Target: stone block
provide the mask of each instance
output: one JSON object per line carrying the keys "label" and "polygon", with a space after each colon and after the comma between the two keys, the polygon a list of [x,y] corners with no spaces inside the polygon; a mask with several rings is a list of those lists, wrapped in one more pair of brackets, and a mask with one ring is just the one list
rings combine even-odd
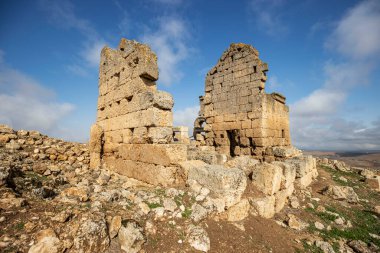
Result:
{"label": "stone block", "polygon": [[160,165],[135,161],[128,160],[118,159],[114,157],[104,157],[104,165],[106,168],[125,176],[129,177],[154,185],[168,186],[176,184],[181,182],[181,178],[177,172],[178,167],[167,167]]}
{"label": "stone block", "polygon": [[295,182],[296,176],[296,169],[294,166],[290,166],[290,165],[284,162],[274,161],[276,162],[272,162],[272,164],[282,168],[282,175],[283,173],[281,184],[281,189],[285,189],[290,187]]}
{"label": "stone block", "polygon": [[250,198],[249,201],[252,207],[257,214],[262,217],[267,218],[271,218],[274,216],[275,212],[275,196],[265,196],[267,197],[257,198]]}
{"label": "stone block", "polygon": [[265,194],[272,195],[278,191],[280,190],[282,178],[282,168],[278,166],[272,164],[266,163],[259,163],[254,166],[252,170],[252,181],[253,185],[257,187],[257,189],[264,193]]}
{"label": "stone block", "polygon": [[204,187],[210,189],[210,197],[222,198],[225,202],[226,206],[229,207],[239,202],[242,195],[245,190],[247,184],[247,180],[244,172],[238,169],[234,168],[230,168],[228,169],[222,166],[218,165],[208,165],[200,166],[199,163],[192,165],[193,161],[188,161],[180,164],[187,164],[188,168],[188,175],[187,182],[195,181]]}
{"label": "stone block", "polygon": [[[148,143],[153,143],[166,144],[171,142],[173,138],[173,129],[170,127],[151,127],[149,128],[148,129],[147,137],[148,139]],[[184,144],[186,142],[186,138],[183,137],[181,140],[184,140]]]}
{"label": "stone block", "polygon": [[185,161],[187,157],[187,146],[182,144],[124,144],[119,147],[118,152],[119,156],[125,160],[129,160],[136,161],[153,164],[160,165],[168,166],[177,164],[182,161]]}

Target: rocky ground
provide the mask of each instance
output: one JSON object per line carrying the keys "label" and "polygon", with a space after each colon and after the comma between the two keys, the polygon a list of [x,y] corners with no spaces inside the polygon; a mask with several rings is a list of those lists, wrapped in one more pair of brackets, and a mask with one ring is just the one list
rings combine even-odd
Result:
{"label": "rocky ground", "polygon": [[[339,161],[319,160],[318,167],[319,177],[306,189],[296,189],[294,193],[287,201],[284,209],[269,219],[260,217],[250,206],[248,197],[226,212],[218,209],[218,205],[209,198],[210,190],[204,187],[162,188],[153,186],[103,170],[90,170],[88,149],[86,144],[70,143],[47,137],[35,131],[16,131],[2,125],[0,134],[0,252],[221,252],[379,252],[380,242],[380,207],[379,178],[371,169],[351,168]],[[251,188],[247,187],[244,197],[252,194]]]}

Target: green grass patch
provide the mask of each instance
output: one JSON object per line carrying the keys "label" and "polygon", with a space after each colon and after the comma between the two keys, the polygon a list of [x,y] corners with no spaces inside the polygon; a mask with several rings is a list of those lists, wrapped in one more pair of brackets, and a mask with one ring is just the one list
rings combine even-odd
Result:
{"label": "green grass patch", "polygon": [[20,223],[15,224],[14,228],[17,230],[23,230],[24,229],[25,223],[23,222],[18,222]]}
{"label": "green grass patch", "polygon": [[146,203],[150,209],[154,209],[160,207],[161,207],[163,206],[159,203],[150,203],[148,202]]}
{"label": "green grass patch", "polygon": [[[349,187],[358,186],[362,186],[362,184],[361,180],[365,179],[364,178],[364,177],[354,172],[346,172],[340,171],[329,166],[324,165],[320,165],[321,169],[322,168],[330,174],[331,174],[332,179],[338,184],[344,186],[351,186]],[[347,179],[347,182],[340,179],[338,179],[342,176]]]}
{"label": "green grass patch", "polygon": [[366,243],[372,242],[378,246],[380,246],[380,240],[373,238],[369,235],[370,233],[375,234],[380,234],[380,222],[378,218],[374,217],[372,213],[364,210],[354,209],[350,209],[350,215],[353,226],[352,228],[341,229],[334,227],[329,231],[321,231],[322,236],[328,239],[344,238],[348,240],[360,240]]}
{"label": "green grass patch", "polygon": [[175,196],[174,198],[175,204],[176,202],[177,207],[181,206],[183,201],[182,198],[182,196],[178,195],[179,196]]}
{"label": "green grass patch", "polygon": [[192,214],[192,210],[191,209],[186,207],[184,211],[182,213],[182,217],[185,218],[190,218],[191,214]]}
{"label": "green grass patch", "polygon": [[338,217],[332,214],[324,212],[319,212],[312,208],[306,208],[305,210],[317,216],[323,221],[328,224],[331,222],[335,221],[336,217],[337,219]]}

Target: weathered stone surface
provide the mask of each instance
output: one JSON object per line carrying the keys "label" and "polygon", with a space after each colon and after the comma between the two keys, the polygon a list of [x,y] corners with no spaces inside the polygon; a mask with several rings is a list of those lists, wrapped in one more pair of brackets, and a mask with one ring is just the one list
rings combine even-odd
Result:
{"label": "weathered stone surface", "polygon": [[181,182],[182,178],[179,178],[178,167],[165,167],[161,165],[157,165],[153,164],[140,162],[136,161],[119,159],[111,157],[108,157],[104,159],[106,167],[113,171],[125,176],[137,179],[150,184],[155,185],[160,185],[167,186],[173,184],[177,182]]}
{"label": "weathered stone surface", "polygon": [[[175,146],[169,145],[173,138],[173,115],[172,110],[174,103],[172,96],[166,92],[157,90],[155,82],[158,78],[157,57],[148,46],[140,43],[122,38],[118,50],[104,47],[101,53],[99,76],[99,90],[97,120],[91,130],[90,143],[90,168],[96,168],[103,165],[107,168],[149,183],[166,185],[176,182],[172,167],[165,172],[165,166],[170,166],[186,159],[186,147],[179,144]],[[156,172],[158,179],[153,178]],[[148,169],[140,167],[147,165]],[[146,171],[148,175],[141,175]]]}
{"label": "weathered stone surface", "polygon": [[95,124],[91,126],[90,135],[89,147],[90,155],[90,168],[94,169],[95,168],[99,167],[101,164],[101,156],[103,144],[103,130],[99,125]]}
{"label": "weathered stone surface", "polygon": [[254,166],[252,170],[252,184],[256,186],[259,190],[266,194],[271,195],[280,190],[282,178],[282,168],[278,166],[272,164],[266,163],[259,163]]}
{"label": "weathered stone surface", "polygon": [[187,240],[190,245],[191,246],[197,250],[204,252],[208,252],[210,249],[210,240],[206,231],[202,228],[200,226],[190,225],[187,230]]}
{"label": "weathered stone surface", "polygon": [[108,248],[110,241],[108,234],[107,225],[103,214],[99,213],[88,213],[83,216],[77,232],[75,236],[73,244],[73,248],[78,252],[88,253],[105,251]]}
{"label": "weathered stone surface", "polygon": [[133,222],[128,222],[126,226],[121,226],[119,230],[118,237],[119,242],[122,250],[125,252],[136,253],[140,251],[142,246],[145,242],[146,240],[142,232],[143,231],[142,229],[137,223]]}
{"label": "weathered stone surface", "polygon": [[[290,147],[290,136],[289,131],[288,108],[285,103],[286,98],[279,93],[266,94],[264,90],[267,77],[268,65],[260,60],[258,51],[251,46],[241,43],[234,43],[224,52],[217,64],[208,72],[205,82],[205,95],[200,97],[200,107],[199,116],[194,123],[194,131],[193,135],[200,145],[215,146],[218,152],[229,156],[252,155],[258,157],[266,156],[268,162],[271,156],[274,160],[273,152],[266,153],[267,148],[278,147]],[[284,150],[275,152],[280,158],[295,155],[294,150]]]}
{"label": "weathered stone surface", "polygon": [[332,246],[328,242],[324,241],[317,240],[316,242],[315,240],[315,245],[322,250],[323,253],[335,253],[335,252]]}
{"label": "weathered stone surface", "polygon": [[246,199],[242,199],[242,200],[227,210],[227,220],[232,222],[237,221],[239,221],[245,219],[249,214],[250,205],[248,200]]}
{"label": "weathered stone surface", "polygon": [[222,166],[216,165],[206,165],[200,166],[196,161],[195,166],[193,161],[189,161],[180,164],[188,167],[188,173],[187,182],[194,181],[207,188],[211,190],[210,195],[215,197],[224,199],[227,207],[229,207],[235,204],[240,201],[241,196],[246,188],[247,182],[245,174],[241,170],[237,169],[227,169]]}
{"label": "weathered stone surface", "polygon": [[284,147],[273,147],[273,155],[277,157],[286,158],[288,158],[298,156],[302,154],[302,152],[296,148],[292,146],[286,146]]}
{"label": "weathered stone surface", "polygon": [[356,203],[360,200],[359,199],[352,187],[346,186],[328,186],[324,191],[323,193],[330,196],[334,199],[339,200],[345,200],[348,202],[352,203]]}
{"label": "weathered stone surface", "polygon": [[314,177],[315,179],[318,175],[318,172],[316,168],[316,159],[311,156],[300,156],[294,158],[288,159],[284,162],[286,163],[290,166],[295,168],[296,172],[296,181],[297,185],[301,188],[306,188],[312,181]]}
{"label": "weathered stone surface", "polygon": [[89,191],[87,187],[69,187],[71,188],[67,188],[61,192],[61,195],[70,198],[75,198],[79,200],[80,201],[84,202],[88,200]]}
{"label": "weathered stone surface", "polygon": [[191,214],[191,218],[193,221],[198,222],[202,220],[207,217],[207,210],[202,206],[196,203],[194,203],[191,208],[192,212]]}
{"label": "weathered stone surface", "polygon": [[288,186],[290,187],[279,191],[275,193],[275,212],[277,213],[281,211],[285,205],[289,196],[293,193],[294,189],[294,185]]}
{"label": "weathered stone surface", "polygon": [[36,239],[37,243],[30,248],[28,252],[29,253],[58,253],[62,251],[62,246],[54,231],[51,228],[39,231],[36,235]]}
{"label": "weathered stone surface", "polygon": [[250,198],[249,201],[255,212],[260,216],[266,218],[270,218],[274,216],[275,212],[275,196],[265,196],[267,197],[257,198]]}
{"label": "weathered stone surface", "polygon": [[228,161],[225,165],[232,168],[237,168],[243,170],[248,177],[252,172],[252,169],[255,165],[259,163],[259,160],[255,159],[250,156],[238,156]]}
{"label": "weathered stone surface", "polygon": [[296,168],[284,162],[276,162],[278,161],[271,163],[282,168],[282,174],[281,189],[286,189],[292,186],[295,181],[296,177]]}
{"label": "weathered stone surface", "polygon": [[153,164],[168,166],[175,164],[177,164],[182,161],[185,161],[187,157],[187,148],[185,145],[177,144],[126,144],[119,147],[119,154],[123,159]]}
{"label": "weathered stone surface", "polygon": [[121,216],[113,216],[111,222],[109,226],[109,236],[111,239],[117,236],[118,233],[121,226],[121,220],[122,222]]}
{"label": "weathered stone surface", "polygon": [[296,230],[301,230],[306,228],[307,226],[308,228],[308,224],[299,219],[298,217],[293,214],[288,214],[288,220],[287,222],[289,227]]}

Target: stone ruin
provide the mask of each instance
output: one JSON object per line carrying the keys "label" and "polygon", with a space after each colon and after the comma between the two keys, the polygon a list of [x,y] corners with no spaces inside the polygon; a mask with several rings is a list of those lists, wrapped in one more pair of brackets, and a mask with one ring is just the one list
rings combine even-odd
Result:
{"label": "stone ruin", "polygon": [[194,124],[194,136],[200,145],[215,147],[217,152],[233,157],[239,155],[251,155],[259,158],[266,157],[266,160],[274,160],[273,153],[273,147],[291,147],[289,128],[289,109],[285,102],[286,98],[279,93],[265,94],[266,73],[268,69],[268,65],[260,60],[258,51],[250,45],[238,43],[231,45],[223,54],[216,65],[207,74],[205,82],[205,95],[200,97],[200,110],[199,115]]}
{"label": "stone ruin", "polygon": [[172,97],[169,93],[157,90],[156,82],[158,77],[157,57],[148,46],[132,41],[121,39],[118,49],[114,50],[105,46],[101,52],[99,75],[99,92],[96,124],[91,127],[90,144],[91,168],[97,167],[101,165],[120,174],[153,184],[168,185],[178,183],[178,162],[186,160],[187,146],[181,143],[173,143],[173,117],[172,110],[174,102]]}
{"label": "stone ruin", "polygon": [[[219,213],[226,211],[232,212],[237,204],[239,209],[249,210],[251,206],[256,214],[265,217],[271,217],[283,208],[288,197],[292,195],[295,187],[306,188],[317,175],[315,159],[310,156],[303,156],[301,151],[291,146],[289,130],[288,109],[285,103],[285,97],[277,93],[266,94],[264,90],[268,66],[259,59],[257,50],[246,44],[231,44],[230,48],[224,53],[215,67],[210,70],[206,77],[205,86],[205,95],[200,98],[201,109],[195,122],[194,133],[195,140],[190,140],[187,135],[188,127],[173,127],[172,110],[174,102],[170,93],[157,90],[156,83],[158,76],[157,57],[148,46],[122,38],[118,49],[102,48],[99,75],[99,91],[97,121],[91,128],[90,145],[90,168],[100,167],[153,185],[189,187],[195,192],[211,192],[204,206]],[[251,186],[257,194],[242,200],[243,192],[252,192]]]}

